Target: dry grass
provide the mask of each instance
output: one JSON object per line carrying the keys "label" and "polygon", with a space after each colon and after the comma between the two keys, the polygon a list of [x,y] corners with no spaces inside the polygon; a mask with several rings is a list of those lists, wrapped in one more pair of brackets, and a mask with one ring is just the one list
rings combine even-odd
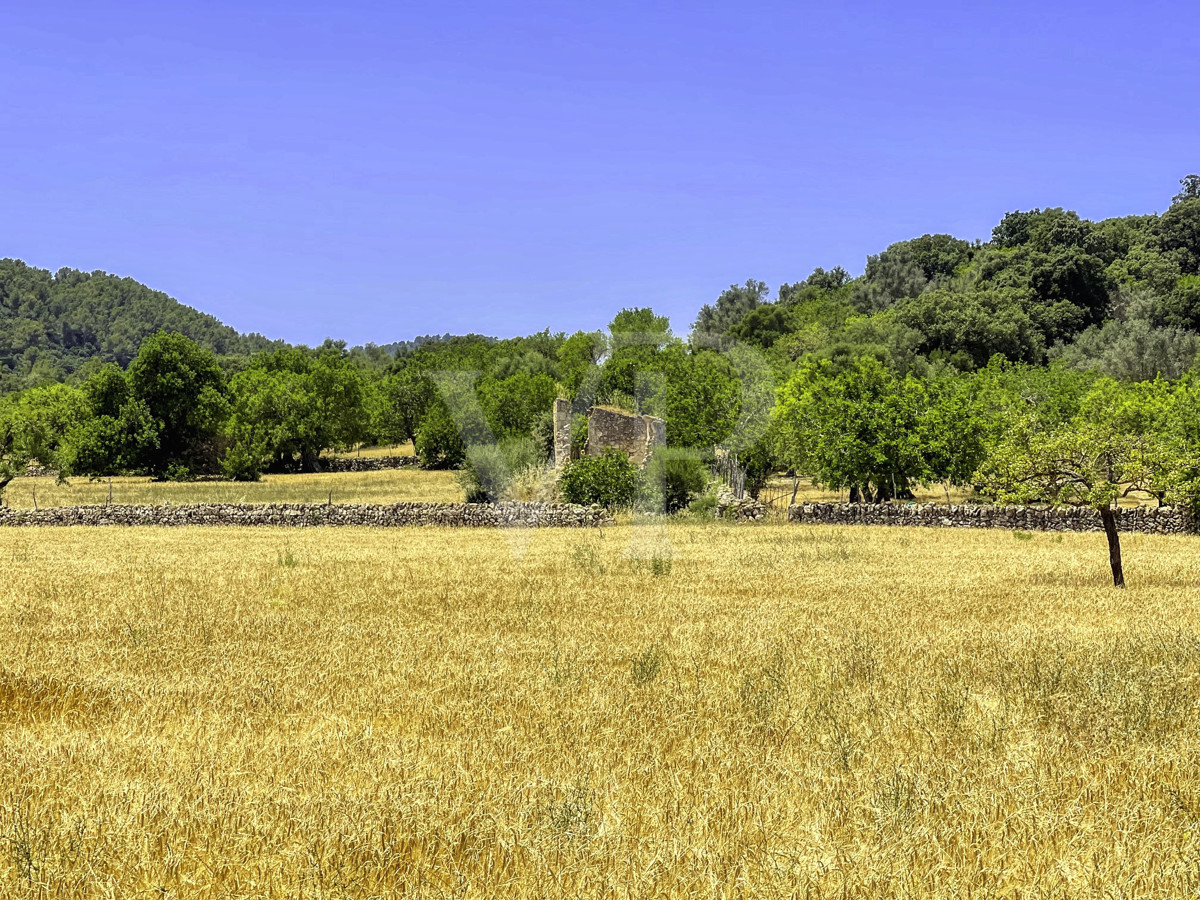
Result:
{"label": "dry grass", "polygon": [[332,454],[341,457],[368,457],[415,456],[415,450],[412,441],[397,445],[361,447],[355,450]]}
{"label": "dry grass", "polygon": [[[124,477],[112,479],[112,501],[117,504],[206,503],[276,503],[325,502],[331,498],[336,503],[387,503],[416,501],[439,502],[463,502],[464,496],[453,472],[400,469],[373,472],[290,475],[267,475],[256,483],[215,481],[187,482],[153,482],[147,478]],[[94,481],[78,478],[59,485],[54,478],[21,478],[13,481],[4,492],[4,500],[14,508],[33,508],[35,499],[40,507],[105,503],[109,495],[109,480]]]}
{"label": "dry grass", "polygon": [[673,527],[671,554],[630,560],[631,528],[535,532],[520,559],[502,532],[456,530],[0,530],[0,895],[7,897],[1128,897],[1195,896],[1200,883],[1200,613],[1195,539],[1127,536],[1128,591],[1109,588],[1102,535],[1037,536],[1019,541],[1007,532],[709,526]]}
{"label": "dry grass", "polygon": [[[847,502],[849,496],[847,490],[833,491],[814,484],[809,477],[801,477],[795,495],[796,502]],[[792,501],[793,483],[791,478],[779,476],[770,479],[759,498],[773,507],[784,508]],[[912,489],[917,502],[926,503],[947,503],[947,490],[940,485],[925,487],[919,485]],[[951,503],[963,503],[971,493],[970,489],[950,486],[948,492]]]}
{"label": "dry grass", "polygon": [[[972,489],[956,486],[935,484],[929,487],[918,485],[913,488],[915,502],[944,504],[948,501],[954,504],[970,502],[975,496]],[[847,490],[836,491],[827,489],[815,484],[807,477],[801,477],[795,495],[795,502],[826,502],[841,503],[848,502],[849,494]],[[775,509],[785,509],[792,500],[793,482],[792,478],[777,476],[770,479],[759,498]],[[1144,497],[1131,496],[1119,498],[1119,506],[1134,507],[1141,505],[1156,505],[1155,501]]]}

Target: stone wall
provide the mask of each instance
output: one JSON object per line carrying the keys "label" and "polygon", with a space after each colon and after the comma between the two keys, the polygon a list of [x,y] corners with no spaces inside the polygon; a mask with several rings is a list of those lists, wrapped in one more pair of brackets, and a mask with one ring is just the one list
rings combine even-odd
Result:
{"label": "stone wall", "polygon": [[717,502],[714,511],[717,518],[741,522],[766,520],[768,512],[765,504],[748,496],[740,498],[736,497],[727,487],[718,492]]}
{"label": "stone wall", "polygon": [[588,438],[587,453],[592,456],[601,455],[609,446],[621,450],[638,466],[644,466],[654,448],[666,444],[665,421],[659,418],[634,414],[606,407],[593,407],[588,413]]}
{"label": "stone wall", "polygon": [[0,527],[113,526],[279,526],[288,527],[335,526],[399,527],[412,526],[484,527],[597,527],[615,524],[604,508],[561,504],[515,503],[476,504],[401,503],[384,505],[350,504],[212,504],[136,506],[110,505],[46,508],[40,510],[0,508]]}
{"label": "stone wall", "polygon": [[[808,503],[792,505],[787,512],[790,523],[850,525],[888,525],[967,528],[995,528],[1035,531],[1103,531],[1098,511],[1086,508],[1057,508],[974,505]],[[1191,534],[1200,530],[1186,511],[1167,507],[1120,508],[1117,512],[1118,530],[1124,532],[1171,534]]]}
{"label": "stone wall", "polygon": [[331,473],[375,471],[399,469],[404,468],[419,467],[420,459],[415,456],[386,456],[382,457],[341,457],[321,458],[320,463],[322,471]]}

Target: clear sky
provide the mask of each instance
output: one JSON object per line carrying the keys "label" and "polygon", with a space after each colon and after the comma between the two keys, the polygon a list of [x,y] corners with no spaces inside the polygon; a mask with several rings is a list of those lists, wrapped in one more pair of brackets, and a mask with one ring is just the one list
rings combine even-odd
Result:
{"label": "clear sky", "polygon": [[1183,175],[1200,170],[1200,7],[1188,2],[831,3],[745,2],[305,2],[64,3],[8,4],[1,18],[0,253],[46,268],[102,269],[133,277],[244,330],[311,344],[329,336],[381,343],[425,333],[477,331],[496,335],[600,327],[622,306],[651,305],[686,333],[698,307],[734,281],[801,281],[816,265],[861,271],[868,253],[927,231],[984,239],[1006,209],[1063,205],[1091,218],[1164,210]]}

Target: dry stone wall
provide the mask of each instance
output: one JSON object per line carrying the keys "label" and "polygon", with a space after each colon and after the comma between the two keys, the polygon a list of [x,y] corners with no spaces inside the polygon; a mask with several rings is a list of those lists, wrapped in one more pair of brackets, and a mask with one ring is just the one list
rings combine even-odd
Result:
{"label": "dry stone wall", "polygon": [[415,456],[386,456],[382,457],[343,457],[321,458],[320,464],[323,471],[332,473],[376,471],[419,467],[420,459]]}
{"label": "dry stone wall", "polygon": [[[864,525],[889,525],[962,528],[995,528],[1035,531],[1102,531],[1103,527],[1098,511],[1086,508],[1054,508],[1017,506],[910,504],[865,504],[803,503],[791,506],[788,511],[788,522],[804,524]],[[1192,534],[1198,531],[1197,524],[1185,510],[1168,507],[1120,508],[1117,512],[1118,530],[1124,532],[1167,534]]]}
{"label": "dry stone wall", "polygon": [[260,526],[283,527],[340,526],[379,527],[442,526],[447,527],[598,527],[615,524],[604,508],[562,504],[515,503],[485,504],[402,503],[385,505],[351,504],[215,504],[134,506],[109,505],[45,508],[39,510],[0,508],[0,527],[119,526]]}

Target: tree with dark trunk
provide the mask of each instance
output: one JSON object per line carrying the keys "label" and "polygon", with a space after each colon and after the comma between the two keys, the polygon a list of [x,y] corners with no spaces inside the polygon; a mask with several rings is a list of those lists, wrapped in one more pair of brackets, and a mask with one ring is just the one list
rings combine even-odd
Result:
{"label": "tree with dark trunk", "polygon": [[1117,528],[1115,510],[1110,506],[1102,508],[1100,512],[1108,542],[1110,565],[1115,587],[1121,588],[1125,586],[1119,534]]}
{"label": "tree with dark trunk", "polygon": [[1102,378],[1082,401],[1079,412],[1072,420],[1049,427],[1038,427],[1036,412],[1013,424],[994,447],[977,475],[979,490],[1000,501],[1087,507],[1097,511],[1106,535],[1114,587],[1125,587],[1118,521],[1118,499],[1132,497],[1158,500],[1177,491],[1176,473],[1188,468],[1186,446],[1175,439],[1168,425],[1172,395],[1164,382],[1147,382],[1129,385]]}

